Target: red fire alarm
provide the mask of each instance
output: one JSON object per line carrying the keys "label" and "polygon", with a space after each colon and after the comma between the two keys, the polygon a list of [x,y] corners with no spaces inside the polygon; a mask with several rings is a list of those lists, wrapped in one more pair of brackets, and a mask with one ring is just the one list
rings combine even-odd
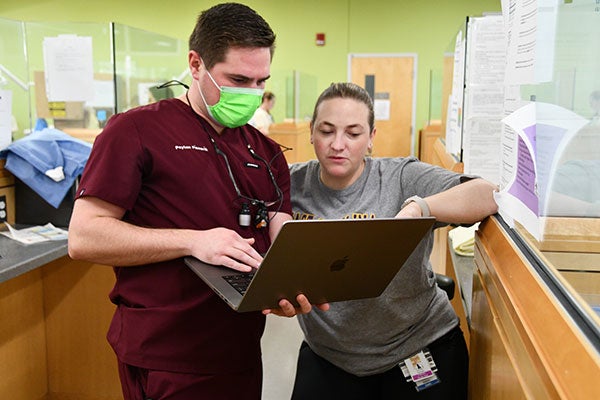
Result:
{"label": "red fire alarm", "polygon": [[324,46],[325,44],[325,33],[316,33],[316,45],[319,46]]}

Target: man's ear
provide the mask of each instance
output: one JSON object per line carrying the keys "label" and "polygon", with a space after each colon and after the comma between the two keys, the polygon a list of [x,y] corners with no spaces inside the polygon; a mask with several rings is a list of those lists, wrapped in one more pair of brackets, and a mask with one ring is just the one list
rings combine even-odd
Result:
{"label": "man's ear", "polygon": [[203,63],[201,58],[196,51],[192,50],[191,49],[188,53],[188,62],[190,70],[191,76],[197,79],[200,78],[197,76]]}

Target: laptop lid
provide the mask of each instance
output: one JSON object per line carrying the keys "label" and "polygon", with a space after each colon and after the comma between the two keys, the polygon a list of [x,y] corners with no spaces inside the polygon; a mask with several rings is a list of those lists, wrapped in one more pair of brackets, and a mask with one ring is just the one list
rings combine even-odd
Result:
{"label": "laptop lid", "polygon": [[243,296],[225,280],[224,276],[245,274],[224,267],[211,265],[192,257],[185,257],[185,263],[234,309],[240,312],[277,308],[280,299],[285,298],[296,305],[295,297],[302,292],[314,304],[379,296],[387,286],[428,231],[432,228],[435,218],[426,218],[339,220],[286,220]]}

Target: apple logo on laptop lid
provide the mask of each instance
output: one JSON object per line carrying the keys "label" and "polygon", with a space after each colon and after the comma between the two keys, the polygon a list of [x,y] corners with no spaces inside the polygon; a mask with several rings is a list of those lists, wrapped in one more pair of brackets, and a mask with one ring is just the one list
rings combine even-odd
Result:
{"label": "apple logo on laptop lid", "polygon": [[330,271],[334,272],[335,271],[340,271],[346,267],[346,264],[349,260],[349,255],[348,257],[347,255],[342,258],[338,259],[334,261],[330,264]]}

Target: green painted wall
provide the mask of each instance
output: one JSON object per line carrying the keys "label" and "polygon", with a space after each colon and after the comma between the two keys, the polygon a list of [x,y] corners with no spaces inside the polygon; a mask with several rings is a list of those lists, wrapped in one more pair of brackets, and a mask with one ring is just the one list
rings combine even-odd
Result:
{"label": "green painted wall", "polygon": [[[292,70],[301,71],[307,86],[307,97],[313,97],[334,81],[345,81],[347,77],[347,53],[418,53],[417,100],[417,128],[423,127],[429,117],[430,70],[439,77],[443,53],[452,41],[459,26],[467,15],[479,15],[483,12],[500,12],[500,0],[407,1],[403,0],[248,0],[243,2],[257,10],[270,24],[278,36],[277,48],[272,68],[273,81],[269,87],[278,94],[288,86]],[[148,0],[107,0],[82,4],[81,0],[21,0],[0,2],[0,17],[29,21],[54,21],[117,22],[187,40],[199,12],[220,1],[192,0],[162,1]],[[318,48],[314,43],[316,32],[326,32],[326,45]],[[282,104],[274,109],[276,119],[281,120],[286,112]],[[301,103],[307,108],[313,100],[303,98]],[[433,117],[439,117],[441,110],[433,110]]]}

